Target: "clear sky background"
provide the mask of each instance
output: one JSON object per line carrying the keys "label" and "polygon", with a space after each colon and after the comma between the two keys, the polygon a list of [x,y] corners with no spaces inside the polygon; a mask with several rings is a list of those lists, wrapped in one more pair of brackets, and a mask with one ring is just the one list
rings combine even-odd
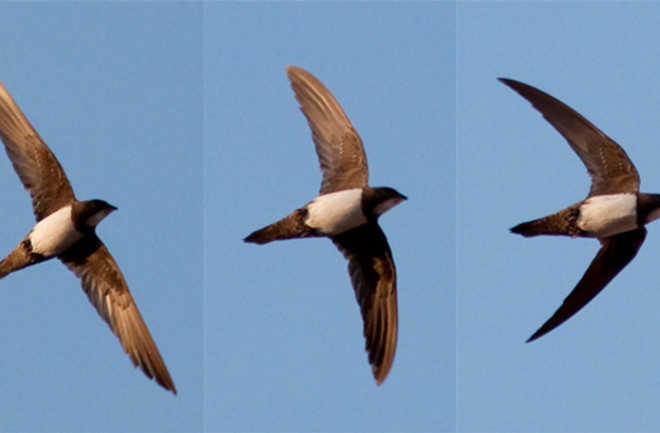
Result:
{"label": "clear sky background", "polygon": [[[455,5],[451,3],[207,3],[204,10],[205,110],[205,226],[205,424],[209,431],[449,431],[455,428]],[[258,246],[241,242],[246,235],[284,216],[317,196],[322,178],[307,122],[299,110],[284,69],[289,64],[301,66],[316,75],[334,94],[361,135],[369,161],[371,185],[393,187],[410,198],[379,219],[390,244],[398,270],[399,339],[395,363],[385,383],[376,387],[365,353],[361,319],[344,258],[327,239],[294,240]]]}
{"label": "clear sky background", "polygon": [[598,297],[564,325],[531,344],[524,341],[554,312],[579,280],[600,247],[596,240],[545,237],[529,239],[507,233],[515,224],[547,215],[585,198],[591,185],[586,170],[564,139],[524,99],[495,79],[507,76],[533,85],[566,102],[624,147],[640,173],[642,192],[660,192],[660,122],[660,62],[660,2],[459,2],[457,15],[458,139],[457,155],[458,237],[457,261],[458,421],[459,431],[544,432],[660,431],[660,364],[659,227],[653,223],[638,256]]}
{"label": "clear sky background", "polygon": [[[202,306],[202,6],[194,3],[85,3],[4,2],[0,4],[0,78],[62,164],[79,199],[102,198],[120,209],[102,222],[97,231],[121,267],[133,295],[169,369],[180,394],[175,397],[135,369],[106,324],[99,317],[80,287],[79,280],[58,261],[43,263],[8,276],[0,282],[0,431],[201,431],[202,426],[203,347]],[[0,155],[0,192],[4,200],[0,210],[0,249],[5,255],[24,237],[34,224],[31,202],[3,150]]]}
{"label": "clear sky background", "polygon": [[[585,168],[564,140],[524,99],[495,79],[504,76],[532,84],[572,106],[624,147],[640,172],[643,192],[660,192],[658,111],[660,98],[660,2],[217,2],[17,3],[0,3],[0,77],[62,163],[79,198],[102,198],[119,207],[97,230],[122,269],[180,393],[176,398],[134,369],[115,338],[90,305],[73,274],[55,261],[23,270],[0,281],[0,431],[455,431],[660,431],[660,329],[657,266],[660,244],[654,223],[637,257],[592,303],[556,331],[531,344],[524,343],[571,291],[598,250],[597,240],[558,238],[527,239],[507,233],[515,224],[549,214],[586,197],[590,183]],[[361,319],[342,255],[325,239],[297,240],[258,246],[241,242],[247,234],[284,216],[317,196],[321,176],[308,127],[291,90],[284,68],[291,63],[310,70],[335,94],[365,142],[372,186],[392,186],[410,198],[380,218],[397,263],[400,329],[397,356],[387,381],[376,387],[364,351]],[[34,224],[30,200],[4,154],[0,154],[0,248],[8,253]]]}

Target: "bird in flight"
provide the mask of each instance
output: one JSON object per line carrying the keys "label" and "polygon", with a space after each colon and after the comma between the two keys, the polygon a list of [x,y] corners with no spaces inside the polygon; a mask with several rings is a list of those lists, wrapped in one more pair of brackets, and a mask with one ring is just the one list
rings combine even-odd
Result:
{"label": "bird in flight", "polygon": [[510,230],[514,233],[527,237],[542,235],[565,235],[573,237],[597,238],[601,244],[601,248],[577,285],[556,311],[526,342],[531,342],[556,328],[569,319],[601,292],[604,288],[636,255],[646,236],[646,224],[660,217],[660,195],[639,193],[640,180],[637,170],[622,148],[581,115],[557,99],[533,87],[515,80],[500,78],[503,83],[510,87],[530,102],[557,131],[563,136],[585,165],[592,181],[587,198],[556,213],[539,219],[519,224]]}
{"label": "bird in flight", "polygon": [[0,82],[0,138],[18,176],[31,197],[36,221],[36,225],[0,263],[0,280],[15,271],[56,257],[79,278],[84,291],[102,319],[106,321],[135,366],[139,366],[149,378],[154,378],[157,383],[176,394],[176,389],[163,360],[142,318],[119,268],[107,248],[95,233],[95,226],[116,208],[102,200],[78,201],[63,169],[54,155],[29,122],[4,86]]}
{"label": "bird in flight", "polygon": [[368,182],[368,168],[366,156],[361,139],[339,104],[327,88],[310,73],[298,67],[288,65],[287,72],[293,90],[310,127],[323,176],[319,196],[282,219],[249,235],[243,241],[259,244],[263,244],[276,240],[311,237],[329,237],[348,261],[348,270],[363,319],[368,357],[377,384],[381,384],[387,376],[393,363],[396,345],[398,324],[395,267],[387,240],[377,221],[379,216],[407,198],[389,187],[369,187]]}

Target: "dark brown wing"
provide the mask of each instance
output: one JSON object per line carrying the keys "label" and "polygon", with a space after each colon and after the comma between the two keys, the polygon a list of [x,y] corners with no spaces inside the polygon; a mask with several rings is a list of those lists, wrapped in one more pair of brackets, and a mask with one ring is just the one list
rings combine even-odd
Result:
{"label": "dark brown wing", "polygon": [[599,294],[604,288],[636,255],[644,240],[647,232],[645,227],[602,239],[601,240],[602,246],[582,278],[560,307],[549,320],[544,323],[526,342],[530,342],[548,333],[565,322]]}
{"label": "dark brown wing", "polygon": [[31,125],[4,86],[0,83],[0,137],[4,143],[6,151],[12,163],[24,186],[29,192],[32,198],[34,212],[37,222],[66,205],[72,203],[75,199],[74,193],[65,173],[56,158]]}
{"label": "dark brown wing", "polygon": [[396,347],[398,323],[396,285],[396,272],[390,249],[384,234],[377,224],[368,224],[341,234],[331,239],[349,261],[348,269],[364,323],[364,335],[366,339],[366,348],[374,376],[378,384],[382,383],[387,376],[393,362]]}
{"label": "dark brown wing", "polygon": [[320,194],[324,194],[341,190],[364,187],[368,185],[368,168],[366,156],[360,137],[339,104],[327,88],[309,72],[294,66],[287,66],[287,73],[301,110],[308,120],[323,175]]}
{"label": "dark brown wing", "polygon": [[139,366],[149,378],[154,378],[160,385],[176,394],[176,388],[146,325],[143,320],[127,286],[121,271],[105,246],[96,236],[92,235],[77,244],[64,255],[59,257],[62,262],[81,279],[82,287],[89,299],[100,315],[108,324],[113,332],[119,339],[124,350],[129,356],[135,366]]}
{"label": "dark brown wing", "polygon": [[578,113],[565,104],[551,96],[531,86],[509,79],[499,78],[502,82],[512,88],[531,103],[557,131],[561,133],[585,165],[592,180],[589,196],[629,192],[638,192],[640,183],[639,175],[634,165],[620,146]]}

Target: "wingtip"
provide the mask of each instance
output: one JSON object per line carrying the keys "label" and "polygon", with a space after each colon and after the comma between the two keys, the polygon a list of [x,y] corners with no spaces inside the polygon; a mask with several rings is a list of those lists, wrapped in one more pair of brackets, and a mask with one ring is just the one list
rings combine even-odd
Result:
{"label": "wingtip", "polygon": [[178,395],[176,387],[173,382],[173,381],[169,375],[169,373],[166,379],[165,377],[165,380],[158,380],[158,383],[168,391],[172,392],[175,396]]}
{"label": "wingtip", "polygon": [[378,386],[382,385],[386,379],[388,375],[389,371],[382,372],[380,366],[378,369],[375,365],[373,368],[373,373],[376,384]]}
{"label": "wingtip", "polygon": [[550,328],[546,328],[544,323],[544,325],[540,328],[526,340],[526,344],[534,341],[545,335],[556,328],[556,326]]}
{"label": "wingtip", "polygon": [[169,373],[163,362],[164,371],[156,371],[152,372],[139,365],[135,364],[135,368],[140,368],[147,377],[153,380],[160,386],[167,391],[172,392],[175,396],[179,394],[177,394],[177,390],[171,377]]}
{"label": "wingtip", "polygon": [[377,364],[371,364],[372,369],[372,373],[375,380],[377,386],[382,385],[388,377],[393,364],[393,359],[389,362],[384,362]]}
{"label": "wingtip", "polygon": [[161,382],[162,381],[157,381],[159,385],[163,387],[166,390],[172,392],[176,397],[178,394],[175,385],[170,380],[170,382],[166,384]]}
{"label": "wingtip", "polygon": [[502,83],[514,89],[518,88],[520,85],[524,85],[524,84],[516,80],[508,78],[502,77],[498,77],[497,79]]}
{"label": "wingtip", "polygon": [[288,65],[284,67],[287,73],[287,76],[291,77],[292,75],[299,74],[307,71],[297,66],[293,65]]}

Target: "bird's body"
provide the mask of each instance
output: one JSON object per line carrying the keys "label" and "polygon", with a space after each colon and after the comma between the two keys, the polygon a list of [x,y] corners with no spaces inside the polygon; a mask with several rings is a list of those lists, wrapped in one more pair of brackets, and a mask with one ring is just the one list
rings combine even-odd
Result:
{"label": "bird's body", "polygon": [[391,367],[395,353],[398,323],[396,296],[396,272],[389,245],[377,222],[378,217],[406,198],[392,188],[382,187],[375,188],[368,185],[368,169],[365,152],[360,138],[338,103],[324,85],[308,72],[296,67],[288,66],[287,71],[293,89],[309,124],[323,175],[320,196],[275,223],[254,232],[245,238],[246,242],[263,244],[276,240],[311,237],[329,237],[349,262],[349,273],[363,317],[367,351],[374,376],[379,384],[385,379]]}
{"label": "bird's body", "polygon": [[363,191],[360,187],[321,195],[305,206],[308,216],[304,223],[320,234],[330,236],[339,234],[362,225],[367,224],[367,220],[363,212],[362,205],[362,195]]}
{"label": "bird's body", "polygon": [[590,192],[586,199],[546,217],[520,224],[512,228],[511,232],[528,237],[542,235],[567,235],[573,237],[597,238],[601,244],[601,248],[582,278],[557,311],[530,337],[529,341],[539,338],[562,324],[594,298],[636,255],[646,236],[645,225],[660,217],[660,195],[639,192],[640,180],[636,168],[621,147],[578,113],[557,99],[531,86],[509,79],[499,79],[528,100],[565,139],[583,162],[592,180]]}
{"label": "bird's body", "polygon": [[592,196],[558,212],[540,219],[520,224],[510,230],[515,233],[528,237],[536,235],[566,235],[574,237],[587,237],[604,238],[643,227],[647,223],[657,219],[660,215],[658,211],[638,214],[638,207],[643,208],[645,203],[658,203],[658,199],[654,194],[632,193],[617,194]]}
{"label": "bird's body", "polygon": [[51,258],[61,253],[72,246],[76,242],[82,238],[83,234],[76,229],[72,217],[72,205],[67,205],[38,222],[26,237],[30,243],[32,252],[41,255],[44,259]]}
{"label": "bird's body", "polygon": [[162,386],[176,394],[176,389],[157,348],[137,308],[119,268],[107,249],[95,233],[96,225],[116,208],[102,200],[78,201],[64,171],[54,155],[33,128],[5,88],[0,83],[0,138],[11,161],[24,186],[31,195],[36,222],[34,227],[0,263],[0,280],[15,271],[56,257],[81,279],[82,287],[90,301],[118,338],[135,366],[139,366],[149,378],[154,378]]}

